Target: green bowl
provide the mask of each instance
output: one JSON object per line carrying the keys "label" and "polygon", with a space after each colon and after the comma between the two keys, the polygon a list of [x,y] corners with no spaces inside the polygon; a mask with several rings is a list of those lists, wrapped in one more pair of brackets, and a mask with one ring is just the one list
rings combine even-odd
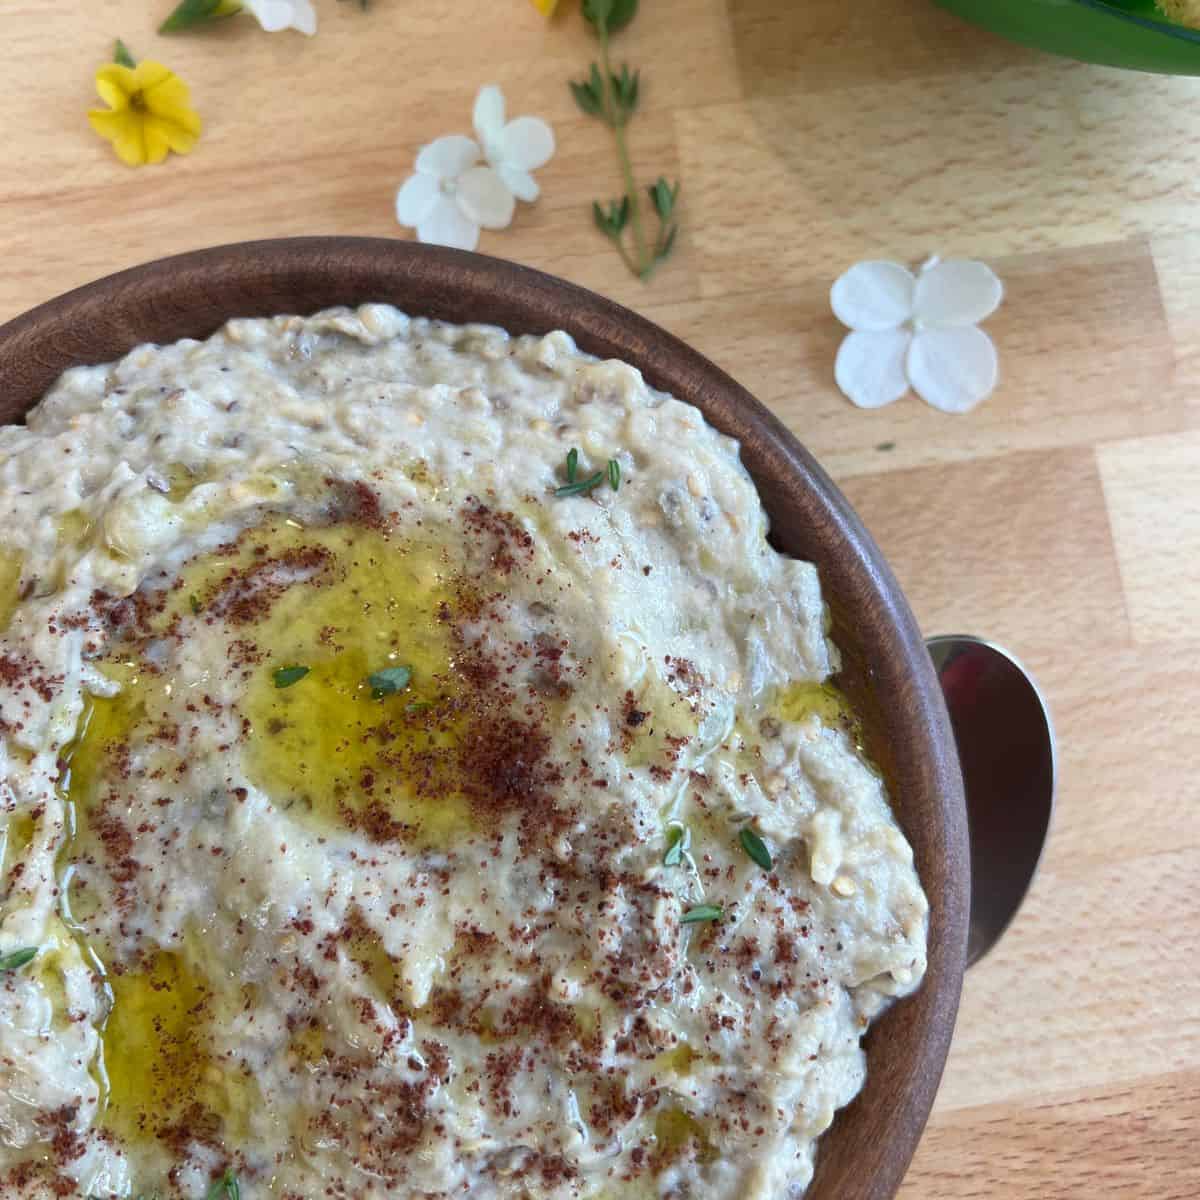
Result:
{"label": "green bowl", "polygon": [[936,0],[940,5],[977,24],[1029,46],[1088,62],[1158,73],[1200,75],[1200,32],[1165,21],[1157,13],[1152,0],[1055,0]]}

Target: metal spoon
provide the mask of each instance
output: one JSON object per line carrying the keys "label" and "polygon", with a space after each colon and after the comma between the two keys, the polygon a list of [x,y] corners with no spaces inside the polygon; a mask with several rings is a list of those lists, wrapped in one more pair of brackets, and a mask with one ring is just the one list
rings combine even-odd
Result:
{"label": "metal spoon", "polygon": [[947,635],[926,640],[945,697],[955,735],[964,780],[971,844],[971,905],[968,942],[968,966],[973,965],[996,944],[1016,914],[1031,883],[1043,851],[1052,814],[1056,776],[1055,740],[1048,707],[1029,671],[1007,651],[983,639],[968,635]]}

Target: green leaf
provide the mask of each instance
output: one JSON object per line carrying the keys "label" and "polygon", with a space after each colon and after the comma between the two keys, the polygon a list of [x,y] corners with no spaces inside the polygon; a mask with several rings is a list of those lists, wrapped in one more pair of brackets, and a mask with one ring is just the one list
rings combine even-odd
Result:
{"label": "green leaf", "polygon": [[583,0],[582,8],[584,17],[599,35],[616,32],[628,25],[637,12],[637,0]]}
{"label": "green leaf", "polygon": [[683,924],[706,922],[720,919],[723,914],[723,909],[718,906],[705,904],[693,907],[682,914],[680,919]]}
{"label": "green leaf", "polygon": [[627,65],[622,65],[620,74],[611,74],[611,87],[617,108],[620,110],[623,122],[635,111],[637,105],[639,85],[639,73],[635,72],[631,75]]}
{"label": "green leaf", "polygon": [[612,11],[613,0],[583,0],[582,7],[583,17],[599,32],[602,28],[607,29],[608,23]]}
{"label": "green leaf", "polygon": [[282,689],[290,687],[305,677],[310,671],[310,667],[299,665],[293,665],[277,669],[273,674],[274,684],[277,689]]}
{"label": "green leaf", "polygon": [[746,854],[759,866],[764,870],[768,871],[772,870],[773,864],[772,857],[766,845],[756,832],[749,826],[744,826],[739,833],[739,841]]}
{"label": "green leaf", "polygon": [[625,196],[619,201],[611,201],[607,211],[597,202],[593,202],[593,214],[596,225],[607,236],[615,240],[619,237],[626,225],[629,217],[630,207],[629,197]]}
{"label": "green leaf", "polygon": [[638,0],[612,0],[610,12],[608,19],[608,29],[610,33],[619,31],[629,24],[636,14],[638,6]]}
{"label": "green leaf", "polygon": [[237,9],[231,9],[220,0],[180,0],[180,2],[159,28],[160,33],[179,32],[230,14]]}
{"label": "green leaf", "polygon": [[679,226],[675,225],[669,231],[657,255],[657,260],[660,262],[666,260],[672,251]]}
{"label": "green leaf", "polygon": [[241,1196],[239,1182],[232,1170],[226,1169],[222,1177],[214,1182],[206,1195],[205,1200],[240,1200]]}
{"label": "green leaf", "polygon": [[408,685],[412,676],[412,668],[408,666],[397,666],[383,669],[368,676],[367,681],[371,688],[373,698],[379,699],[402,690]]}
{"label": "green leaf", "polygon": [[193,614],[198,614],[202,611],[201,604],[197,595],[193,593],[189,595],[189,605]]}
{"label": "green leaf", "polygon": [[679,827],[672,831],[672,836],[667,850],[663,858],[663,865],[669,867],[677,866],[681,863],[687,837],[687,828]]}
{"label": "green leaf", "polygon": [[569,450],[566,460],[566,479],[568,484],[572,484],[576,481],[576,477],[578,465],[578,450],[574,447]]}
{"label": "green leaf", "polygon": [[39,947],[26,947],[0,957],[0,971],[16,970],[26,965],[34,959],[38,953]]}
{"label": "green leaf", "polygon": [[124,66],[132,69],[136,67],[136,62],[128,48],[121,39],[118,38],[115,43],[113,55],[113,60],[116,64]]}
{"label": "green leaf", "polygon": [[607,465],[607,475],[610,486],[614,492],[619,489],[621,476],[619,460],[613,459],[609,459]]}
{"label": "green leaf", "polygon": [[648,193],[661,222],[665,224],[670,220],[677,199],[679,188],[678,182],[673,189],[662,176],[653,185],[648,188]]}
{"label": "green leaf", "polygon": [[586,479],[562,486],[555,489],[554,496],[561,498],[577,495],[589,492],[601,483],[605,477],[604,473],[599,471]]}
{"label": "green leaf", "polygon": [[601,98],[593,92],[586,82],[569,81],[569,87],[579,108],[587,115],[602,116],[602,105]]}

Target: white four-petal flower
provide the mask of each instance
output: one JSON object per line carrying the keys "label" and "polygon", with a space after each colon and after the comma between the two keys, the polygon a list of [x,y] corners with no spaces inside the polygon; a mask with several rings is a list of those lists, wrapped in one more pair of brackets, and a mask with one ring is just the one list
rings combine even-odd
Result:
{"label": "white four-petal flower", "polygon": [[948,413],[965,413],[989,395],[998,379],[998,361],[994,343],[977,325],[997,309],[1003,295],[1003,284],[987,265],[973,260],[940,260],[933,258],[916,275],[894,262],[872,261],[855,264],[836,281],[831,290],[831,305],[837,318],[851,329],[839,349],[835,369],[836,383],[852,402],[862,408],[879,408],[900,398],[912,387],[931,406]]}
{"label": "white four-petal flower", "polygon": [[478,142],[464,135],[447,135],[420,149],[414,171],[397,192],[396,213],[399,224],[416,228],[419,241],[475,250],[481,228],[500,229],[511,223],[517,198],[531,203],[540,193],[531,171],[545,164],[554,153],[555,145],[552,129],[538,117],[521,117],[506,123],[504,97],[498,86],[482,87],[474,106],[474,124]]}
{"label": "white four-petal flower", "polygon": [[311,0],[242,0],[242,6],[256,17],[264,31],[275,32],[291,28],[310,36],[316,34],[317,24],[316,12]]}
{"label": "white four-petal flower", "polygon": [[555,150],[554,134],[549,125],[541,118],[525,116],[505,121],[505,98],[500,88],[493,84],[480,89],[474,106],[473,121],[475,132],[488,162],[517,199],[531,203],[538,198],[539,188],[531,173],[549,161]]}

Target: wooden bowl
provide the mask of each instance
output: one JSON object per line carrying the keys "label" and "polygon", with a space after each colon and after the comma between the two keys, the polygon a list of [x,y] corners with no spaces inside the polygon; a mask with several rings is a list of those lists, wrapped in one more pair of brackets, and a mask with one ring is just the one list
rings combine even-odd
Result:
{"label": "wooden bowl", "polygon": [[651,384],[699,407],[714,426],[737,439],[771,520],[772,540],[779,550],[817,563],[845,664],[841,681],[865,721],[869,751],[888,779],[897,817],[911,843],[930,905],[928,974],[918,994],[892,1007],[867,1036],[868,1076],[863,1092],[836,1120],[820,1142],[816,1175],[805,1200],[881,1200],[894,1194],[915,1149],[936,1092],[951,1038],[964,970],[968,911],[969,861],[964,799],[953,738],[937,681],[914,618],[880,552],[834,484],[781,423],[723,372],[678,340],[626,309],[561,280],[497,259],[401,241],[331,237],[263,241],[199,251],[134,268],[61,296],[0,328],[0,422],[18,422],[67,367],[115,360],[140,343],[206,337],[231,317],[307,314],[331,306],[377,301],[449,322],[491,322],[519,334],[566,329],[584,351],[633,363]]}

